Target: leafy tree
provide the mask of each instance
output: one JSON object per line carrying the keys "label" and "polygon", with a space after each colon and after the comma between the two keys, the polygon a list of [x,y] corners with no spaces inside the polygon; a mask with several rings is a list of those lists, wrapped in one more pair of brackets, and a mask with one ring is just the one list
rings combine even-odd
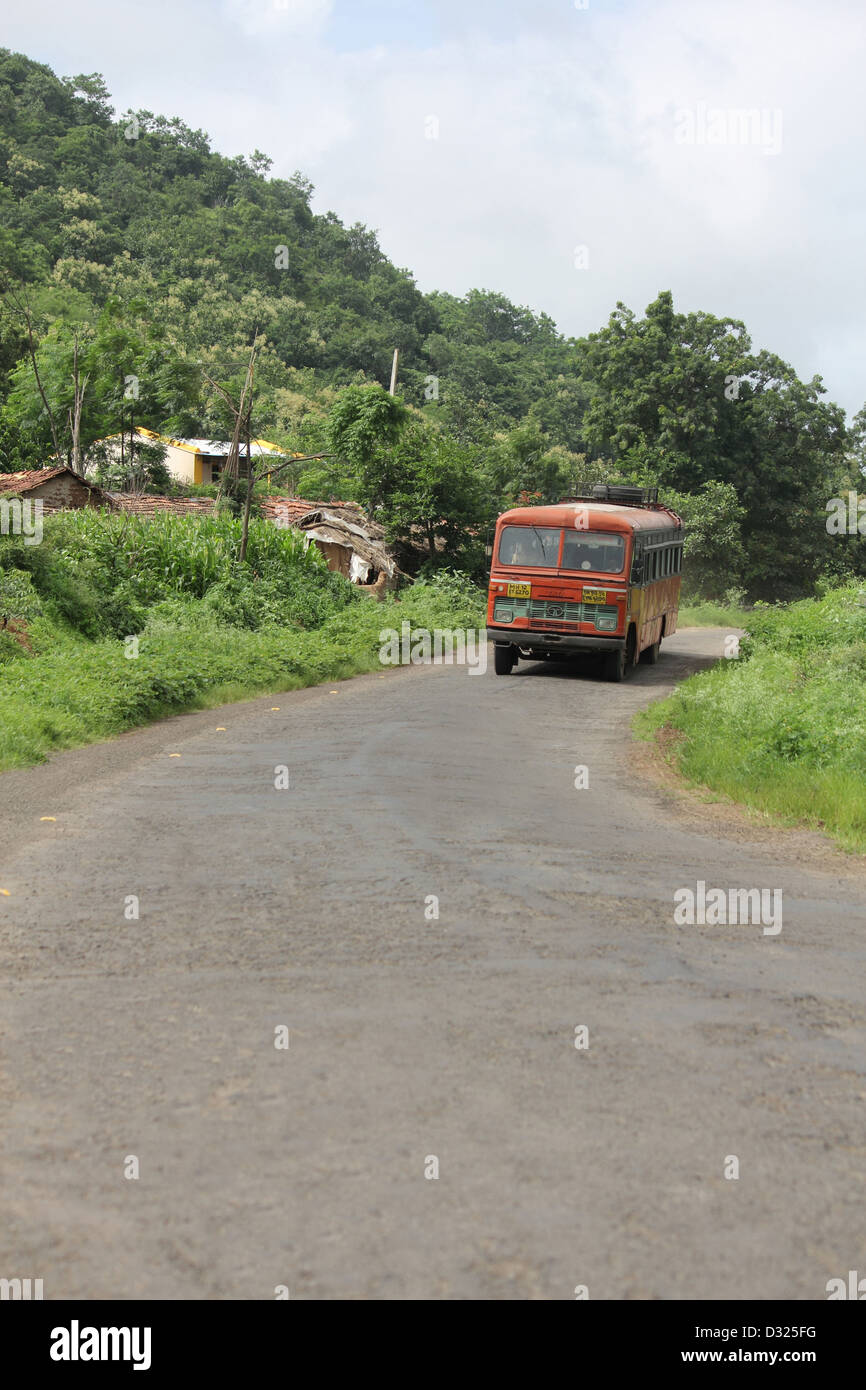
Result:
{"label": "leafy tree", "polygon": [[15,428],[0,413],[0,473],[7,473],[24,471],[42,467],[45,461],[45,454],[40,440],[32,431]]}
{"label": "leafy tree", "polygon": [[583,355],[583,368],[596,388],[582,425],[591,449],[610,452],[633,478],[696,494],[710,480],[731,484],[744,509],[743,538],[746,551],[744,581],[752,594],[787,597],[809,589],[827,553],[828,539],[820,518],[828,486],[845,472],[848,440],[842,411],[820,399],[824,392],[819,378],[803,384],[788,364],[766,352],[754,354],[743,324],[705,314],[676,315],[669,291],[648,307],[644,321],[619,304],[606,329],[589,337]]}
{"label": "leafy tree", "polygon": [[476,452],[465,448],[418,420],[412,420],[392,449],[389,473],[392,489],[380,506],[390,537],[408,543],[422,542],[427,548],[428,566],[450,565],[469,570],[478,568],[483,562],[483,538],[485,529],[495,517],[498,510],[485,486]]}
{"label": "leafy tree", "polygon": [[398,462],[393,449],[407,422],[407,411],[401,400],[391,396],[379,386],[356,386],[348,388],[340,394],[331,409],[328,422],[329,441],[334,452],[350,466],[358,495],[373,510],[393,494],[400,482],[402,465]]}
{"label": "leafy tree", "polygon": [[542,503],[554,502],[570,491],[571,471],[568,461],[562,453],[551,449],[549,439],[540,428],[536,420],[529,419],[526,423],[499,438],[488,452],[486,472],[492,491],[505,507],[513,505],[522,494],[533,495]]}
{"label": "leafy tree", "polygon": [[661,499],[682,517],[685,526],[683,591],[688,595],[720,599],[730,590],[740,586],[743,575],[745,556],[742,537],[742,524],[745,512],[731,484],[711,481],[703,484],[699,492],[694,494],[678,493],[666,488]]}

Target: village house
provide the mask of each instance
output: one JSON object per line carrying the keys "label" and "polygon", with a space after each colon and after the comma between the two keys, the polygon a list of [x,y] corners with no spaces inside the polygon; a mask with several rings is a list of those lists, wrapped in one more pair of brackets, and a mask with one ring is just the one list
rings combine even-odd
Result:
{"label": "village house", "polygon": [[32,501],[41,500],[45,512],[86,507],[113,506],[111,497],[98,486],[67,466],[60,466],[14,473],[0,473],[0,494],[25,497]]}
{"label": "village house", "polygon": [[[165,449],[165,465],[173,480],[179,484],[205,485],[218,483],[230,448],[230,442],[200,438],[175,438],[141,427],[134,430],[133,439],[136,444],[147,445],[161,444]],[[259,439],[251,441],[251,455],[255,465],[270,457],[276,462],[284,460],[285,455],[278,445]],[[113,462],[120,462],[124,455],[128,457],[129,435],[110,435],[100,442]],[[241,443],[239,471],[245,473],[246,445]]]}

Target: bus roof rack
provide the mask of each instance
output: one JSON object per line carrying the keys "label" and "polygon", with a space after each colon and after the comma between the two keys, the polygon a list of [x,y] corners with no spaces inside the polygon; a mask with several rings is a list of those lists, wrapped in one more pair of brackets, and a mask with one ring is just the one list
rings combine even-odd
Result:
{"label": "bus roof rack", "polygon": [[581,494],[573,497],[563,498],[562,502],[583,501],[606,501],[614,504],[641,507],[658,506],[658,487],[642,488],[638,486],[609,484],[594,484],[590,494]]}

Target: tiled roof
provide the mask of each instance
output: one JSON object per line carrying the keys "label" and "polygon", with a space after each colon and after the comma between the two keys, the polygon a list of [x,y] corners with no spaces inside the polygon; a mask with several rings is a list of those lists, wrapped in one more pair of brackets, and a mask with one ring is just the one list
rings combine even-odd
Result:
{"label": "tiled roof", "polygon": [[[215,507],[215,499],[207,497],[168,497],[146,494],[128,494],[113,492],[109,496],[122,510],[141,515],[152,515],[164,512],[180,514],[211,514]],[[289,496],[270,495],[255,499],[261,506],[261,513],[265,520],[280,521],[284,525],[293,526],[310,513],[325,507],[330,511],[343,512],[351,518],[361,515],[361,510],[356,504],[343,502],[327,503]]]}
{"label": "tiled roof", "polygon": [[0,492],[20,492],[29,490],[61,474],[68,472],[83,482],[87,481],[64,466],[31,470],[12,473],[0,473]]}
{"label": "tiled roof", "polygon": [[270,494],[259,499],[262,516],[266,519],[280,522],[284,525],[293,526],[309,513],[325,508],[332,512],[345,512],[351,515],[362,516],[360,505],[349,502],[326,502],[309,500],[289,495],[278,495]]}
{"label": "tiled roof", "polygon": [[[91,495],[91,500],[100,506],[112,507],[113,503],[110,495],[97,485],[64,464],[63,466],[24,471],[8,474],[0,474],[0,494],[18,494],[30,492],[59,477],[67,475],[87,488]],[[45,513],[50,513],[65,509],[62,501],[38,499],[43,503]]]}
{"label": "tiled roof", "polygon": [[[377,538],[384,534],[382,528],[367,519],[359,504],[351,502],[323,502],[286,495],[271,494],[255,498],[261,509],[262,518],[284,527],[296,527],[305,517],[324,511],[363,528]],[[126,494],[114,492],[108,494],[112,502],[123,511],[142,516],[150,516],[167,513],[179,515],[211,515],[215,509],[215,499],[207,497],[178,497],[174,498],[145,494]]]}
{"label": "tiled roof", "polygon": [[154,495],[110,493],[111,500],[123,511],[137,515],[148,516],[169,513],[180,515],[211,515],[215,508],[215,499],[206,497],[186,497],[172,498]]}

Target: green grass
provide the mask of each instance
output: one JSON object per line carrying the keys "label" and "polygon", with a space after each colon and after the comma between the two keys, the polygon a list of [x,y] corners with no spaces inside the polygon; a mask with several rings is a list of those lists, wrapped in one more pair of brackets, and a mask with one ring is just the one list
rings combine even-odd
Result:
{"label": "green grass", "polygon": [[652,739],[663,730],[674,730],[673,757],[680,771],[693,784],[704,786],[787,824],[800,824],[822,829],[846,849],[866,853],[866,609],[855,586],[781,608],[758,607],[748,615],[749,636],[742,641],[740,659],[727,660],[681,684],[673,695],[637,715],[635,729],[639,736]]}
{"label": "green grass", "polygon": [[710,601],[700,601],[679,607],[678,628],[691,627],[724,627],[730,629],[747,628],[750,612],[739,607]]}
{"label": "green grass", "polygon": [[[258,521],[251,526],[250,565],[238,566],[239,525],[229,518],[161,518],[155,523],[84,512],[47,518],[43,545],[26,548],[17,537],[0,538],[0,615],[25,624],[30,651],[6,632],[0,632],[0,770],[41,761],[54,751],[102,739],[167,715],[267,692],[284,691],[379,669],[380,631],[409,621],[415,628],[476,628],[484,625],[483,594],[461,576],[443,573],[379,604],[330,571],[315,548],[305,551],[297,535]],[[137,636],[137,656],[126,656],[130,635]]]}

